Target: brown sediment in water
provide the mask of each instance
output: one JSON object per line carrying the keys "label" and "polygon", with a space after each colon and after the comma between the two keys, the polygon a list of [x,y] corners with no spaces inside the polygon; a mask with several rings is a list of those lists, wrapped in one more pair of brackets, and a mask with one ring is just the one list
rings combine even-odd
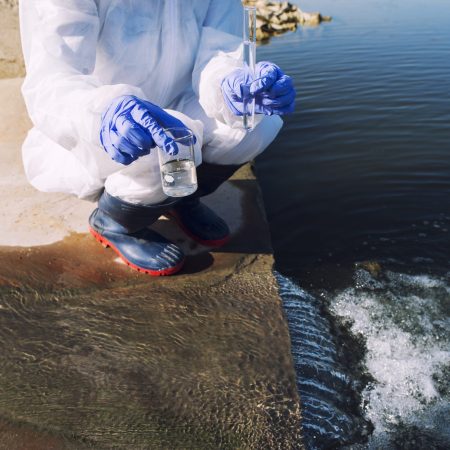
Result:
{"label": "brown sediment in water", "polygon": [[80,442],[73,441],[73,439],[57,437],[37,429],[27,424],[11,423],[0,418],[0,450],[86,450],[89,448]]}
{"label": "brown sediment in water", "polygon": [[187,271],[175,277],[153,278],[131,272],[126,266],[119,264],[88,235],[74,234],[53,245],[24,249],[1,249],[0,254],[0,333],[2,345],[2,363],[0,367],[1,412],[12,424],[17,419],[17,442],[22,442],[31,431],[21,431],[24,422],[62,439],[89,444],[95,448],[239,448],[300,448],[300,410],[290,352],[289,336],[271,270],[272,256],[262,254],[225,252],[209,254],[211,266],[195,270],[195,259],[187,262]]}

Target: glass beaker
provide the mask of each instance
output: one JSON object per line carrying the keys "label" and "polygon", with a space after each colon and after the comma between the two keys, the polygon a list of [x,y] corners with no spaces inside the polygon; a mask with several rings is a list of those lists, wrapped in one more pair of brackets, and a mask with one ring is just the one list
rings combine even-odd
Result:
{"label": "glass beaker", "polygon": [[174,140],[179,152],[175,155],[170,155],[162,149],[158,148],[161,178],[163,190],[165,194],[171,197],[182,197],[187,196],[193,193],[197,190],[197,177],[194,156],[194,136],[192,132],[185,128],[168,128],[163,131]]}

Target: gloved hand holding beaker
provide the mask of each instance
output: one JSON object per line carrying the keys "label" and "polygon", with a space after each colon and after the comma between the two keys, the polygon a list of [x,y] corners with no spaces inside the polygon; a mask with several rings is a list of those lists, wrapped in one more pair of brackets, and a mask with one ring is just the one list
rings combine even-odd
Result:
{"label": "gloved hand holding beaker", "polygon": [[165,133],[166,128],[188,129],[180,120],[169,114],[161,108],[149,102],[130,95],[125,95],[115,99],[103,114],[100,135],[101,142],[105,150],[113,160],[127,166],[140,157],[150,153],[151,148],[158,146],[169,154],[175,155],[178,151],[177,145],[172,138]]}
{"label": "gloved hand holding beaker", "polygon": [[276,65],[270,62],[259,62],[255,68],[255,76],[253,80],[248,70],[243,68],[237,69],[224,78],[221,85],[223,97],[228,107],[233,114],[237,116],[243,116],[243,101],[245,94],[255,98],[255,109],[257,114],[274,115],[282,115],[290,113],[294,111],[296,92],[293,85],[292,78],[288,76]]}

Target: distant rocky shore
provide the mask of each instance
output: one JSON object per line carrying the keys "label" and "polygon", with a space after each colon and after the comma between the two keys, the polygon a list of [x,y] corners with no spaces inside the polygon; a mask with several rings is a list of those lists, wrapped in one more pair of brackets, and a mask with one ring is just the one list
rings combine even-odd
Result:
{"label": "distant rocky shore", "polygon": [[297,6],[286,1],[282,2],[275,2],[264,0],[259,0],[256,2],[257,12],[257,40],[260,41],[268,40],[270,37],[284,33],[288,31],[292,31],[296,29],[298,25],[317,25],[324,21],[330,21],[333,19],[329,16],[324,16],[318,12],[309,13],[303,11]]}
{"label": "distant rocky shore", "polygon": [[[286,1],[282,2],[269,1],[265,0],[257,0],[256,4],[258,13],[257,18],[257,40],[261,42],[266,41],[273,36],[279,35],[288,31],[292,31],[296,29],[298,25],[317,25],[323,21],[329,21],[332,17],[324,16],[317,12],[313,13],[303,12],[300,8]],[[25,69],[21,49],[18,16],[18,0],[0,0],[0,79],[7,78],[23,77],[25,74]]]}

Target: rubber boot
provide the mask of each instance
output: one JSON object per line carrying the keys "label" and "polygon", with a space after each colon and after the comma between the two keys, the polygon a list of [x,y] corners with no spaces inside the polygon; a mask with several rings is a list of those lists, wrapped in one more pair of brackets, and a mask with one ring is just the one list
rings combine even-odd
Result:
{"label": "rubber boot", "polygon": [[198,190],[193,194],[184,198],[171,209],[169,214],[174,217],[180,227],[189,237],[203,245],[213,247],[219,247],[225,244],[230,239],[230,231],[228,226],[224,220],[208,207],[201,202],[200,198],[210,194],[215,191],[218,187],[232,176],[242,165],[220,165],[203,163],[197,169]]}
{"label": "rubber boot", "polygon": [[176,201],[171,201],[153,206],[144,206],[128,203],[110,195],[105,190],[98,201],[98,208],[94,210],[89,219],[90,231],[99,242],[106,247],[111,247],[127,265],[136,270],[154,276],[171,275],[180,270],[184,262],[184,255],[180,248],[154,231],[147,228],[176,203]]}

